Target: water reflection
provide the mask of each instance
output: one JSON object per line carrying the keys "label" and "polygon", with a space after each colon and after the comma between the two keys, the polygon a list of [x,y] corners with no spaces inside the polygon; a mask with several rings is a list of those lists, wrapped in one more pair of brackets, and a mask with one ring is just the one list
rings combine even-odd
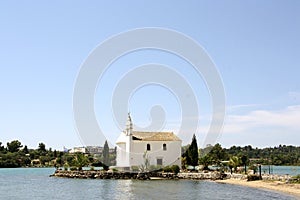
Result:
{"label": "water reflection", "polygon": [[250,200],[255,199],[283,199],[290,200],[297,198],[280,193],[275,192],[225,184],[219,184],[214,182],[204,181],[182,180],[151,180],[147,181],[133,180],[101,180],[97,179],[93,180],[89,179],[78,179],[49,178],[49,174],[53,173],[53,169],[2,169],[0,172],[0,199],[23,199],[27,200],[36,199],[56,199],[61,200],[88,199],[130,200],[149,199],[178,199],[182,200],[193,199],[209,199],[207,200],[221,199],[225,200],[240,199]]}

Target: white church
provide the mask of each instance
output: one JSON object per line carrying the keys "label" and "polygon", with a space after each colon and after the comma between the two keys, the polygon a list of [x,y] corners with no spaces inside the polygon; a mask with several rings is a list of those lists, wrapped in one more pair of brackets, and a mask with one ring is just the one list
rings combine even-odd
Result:
{"label": "white church", "polygon": [[117,148],[116,168],[123,170],[132,170],[133,166],[137,167],[142,166],[145,162],[145,155],[146,155],[150,165],[161,166],[165,166],[178,165],[181,169],[181,145],[182,141],[172,132],[145,132],[133,131],[133,126],[131,118],[128,112],[128,117],[126,125],[126,129],[121,133],[116,142]]}

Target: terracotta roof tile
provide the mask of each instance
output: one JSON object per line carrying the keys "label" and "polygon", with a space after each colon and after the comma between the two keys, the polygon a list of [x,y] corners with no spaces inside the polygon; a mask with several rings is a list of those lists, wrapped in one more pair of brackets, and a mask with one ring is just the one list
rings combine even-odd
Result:
{"label": "terracotta roof tile", "polygon": [[133,131],[133,136],[136,140],[151,141],[182,141],[172,132],[145,132]]}

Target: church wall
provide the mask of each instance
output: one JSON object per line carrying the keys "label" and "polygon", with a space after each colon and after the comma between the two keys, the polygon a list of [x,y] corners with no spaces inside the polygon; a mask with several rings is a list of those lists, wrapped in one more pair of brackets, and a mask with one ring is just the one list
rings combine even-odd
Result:
{"label": "church wall", "polygon": [[[144,160],[143,156],[145,152],[147,149],[147,144],[150,144],[150,151],[147,151],[147,155],[149,160],[150,160],[150,165],[157,165],[157,159],[162,159],[162,164],[163,166],[172,165],[177,165],[181,167],[181,141],[132,141],[131,158],[131,166],[139,166],[143,164],[144,164]],[[163,144],[166,144],[166,149],[164,152],[163,148]]]}
{"label": "church wall", "polygon": [[117,144],[117,153],[116,162],[117,166],[122,167],[126,167],[130,165],[128,161],[129,161],[129,152],[126,152],[126,144],[124,143],[121,143]]}

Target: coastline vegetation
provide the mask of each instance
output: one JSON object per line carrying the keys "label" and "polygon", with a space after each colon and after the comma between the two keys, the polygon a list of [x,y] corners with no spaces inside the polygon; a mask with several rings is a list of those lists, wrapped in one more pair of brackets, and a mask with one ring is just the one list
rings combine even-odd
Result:
{"label": "coastline vegetation", "polygon": [[[103,154],[94,155],[88,153],[84,154],[80,153],[71,153],[62,151],[52,150],[52,148],[47,149],[45,143],[39,143],[37,149],[28,149],[27,145],[23,146],[19,140],[12,140],[14,141],[8,142],[6,146],[2,145],[2,142],[0,142],[0,168],[6,168],[29,167],[54,167],[58,168],[61,167],[80,170],[83,167],[88,166],[108,168],[108,166],[102,163],[104,160],[109,163],[114,164],[115,155],[108,154],[108,150],[104,148]],[[105,147],[108,148],[108,146]]]}
{"label": "coastline vegetation", "polygon": [[[214,165],[228,167],[234,172],[236,172],[239,166],[249,166],[250,168],[255,170],[255,165],[281,165],[300,166],[300,146],[285,145],[281,145],[273,147],[261,148],[255,148],[250,145],[242,147],[238,146],[233,146],[229,148],[223,148],[220,144],[210,145],[203,149],[198,149],[196,137],[194,135],[191,144],[186,146],[182,147],[182,168],[186,170],[188,166],[195,166],[202,165],[204,170],[209,170],[208,166]],[[82,167],[89,166],[97,167],[101,166],[106,169],[115,164],[115,153],[109,153],[108,145],[104,144],[104,149],[101,155],[73,153],[55,150],[51,148],[47,149],[45,144],[41,142],[38,144],[37,149],[30,149],[25,145],[23,146],[20,141],[14,140],[10,142],[8,142],[5,147],[0,141],[0,168],[29,167],[60,167],[76,169],[82,169]]]}
{"label": "coastline vegetation", "polygon": [[224,148],[218,143],[213,146],[209,145],[203,149],[199,149],[196,152],[197,146],[196,139],[194,134],[191,144],[186,146],[182,147],[182,152],[184,152],[182,156],[182,168],[186,169],[191,166],[195,167],[202,164],[203,170],[209,170],[208,166],[212,165],[225,168],[230,169],[231,173],[238,171],[238,167],[243,166],[245,173],[246,173],[247,166],[255,172],[257,170],[257,166],[261,165],[294,166],[300,166],[300,146],[285,145],[281,145],[273,147],[261,148],[254,148],[250,145],[242,147],[238,146],[233,146],[229,148]]}

